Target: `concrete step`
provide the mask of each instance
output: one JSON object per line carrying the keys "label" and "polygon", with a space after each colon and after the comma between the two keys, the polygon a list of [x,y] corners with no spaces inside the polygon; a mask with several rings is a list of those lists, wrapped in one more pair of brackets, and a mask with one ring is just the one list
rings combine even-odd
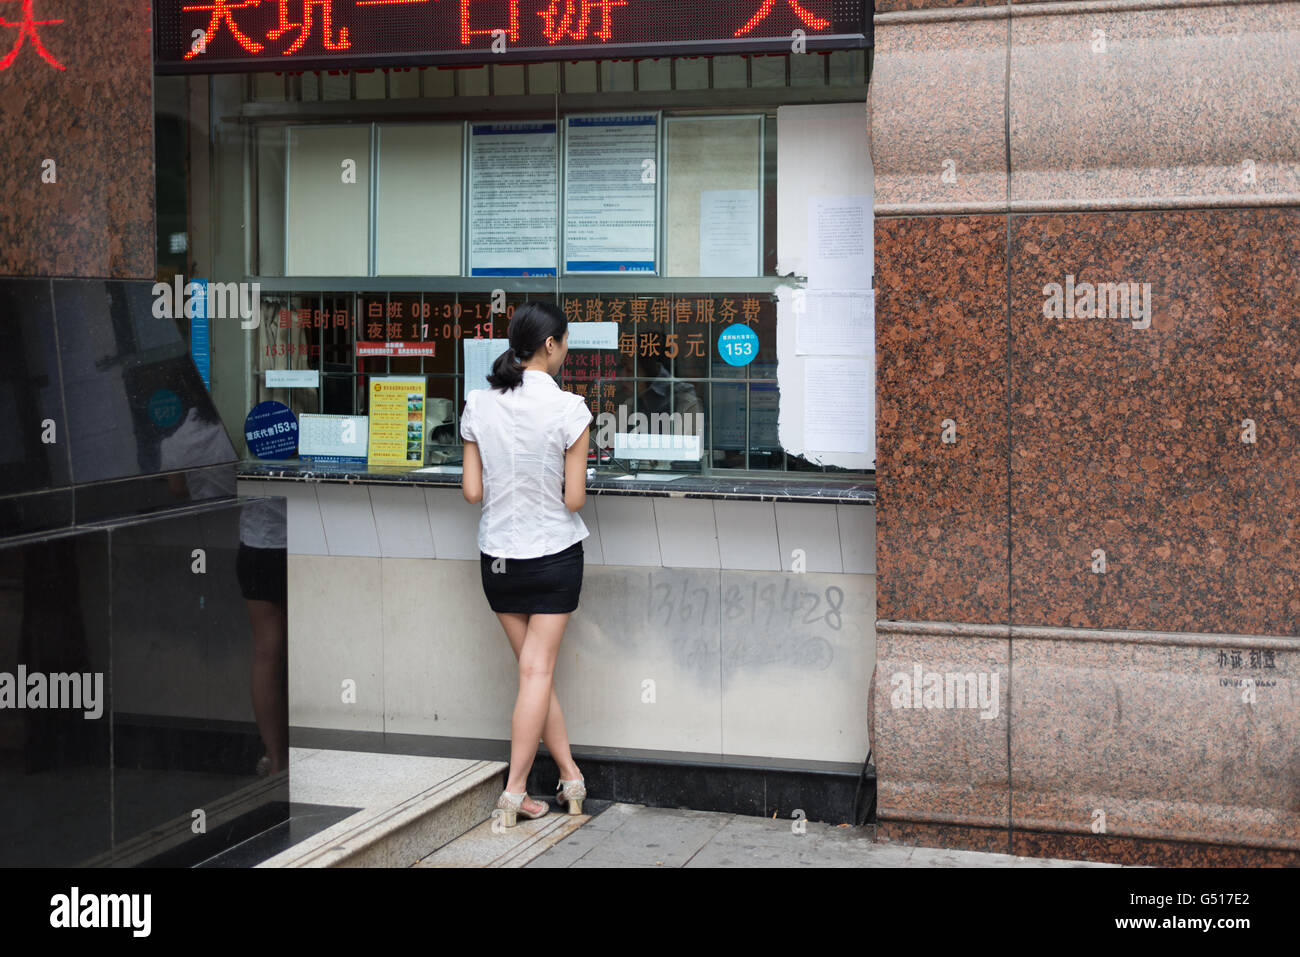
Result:
{"label": "concrete step", "polygon": [[570,815],[565,811],[557,811],[553,804],[551,812],[533,821],[520,816],[516,827],[506,828],[495,818],[489,818],[415,864],[414,867],[445,867],[520,868],[543,853],[591,819],[591,814]]}
{"label": "concrete step", "polygon": [[[481,824],[488,823],[503,786],[507,763],[365,752],[290,749],[290,786],[291,802],[356,808],[355,813],[257,865],[261,867],[411,867]],[[542,824],[546,817],[530,823]]]}

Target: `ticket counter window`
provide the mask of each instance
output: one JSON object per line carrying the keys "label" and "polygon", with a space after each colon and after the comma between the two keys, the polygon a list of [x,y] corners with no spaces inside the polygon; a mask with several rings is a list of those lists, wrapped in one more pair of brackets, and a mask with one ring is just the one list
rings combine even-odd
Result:
{"label": "ticket counter window", "polygon": [[[870,54],[857,51],[826,54],[731,56],[323,73],[158,77],[160,110],[188,134],[159,140],[159,163],[189,171],[183,210],[178,190],[160,191],[160,215],[185,224],[194,241],[162,267],[260,284],[261,324],[246,341],[228,327],[214,328],[214,393],[229,422],[261,400],[277,398],[298,413],[366,415],[372,377],[422,376],[426,387],[426,463],[459,462],[458,412],[503,344],[512,310],[529,299],[555,303],[570,320],[570,348],[560,385],[583,396],[594,416],[592,463],[728,474],[817,472],[859,478],[874,468],[874,370],[869,318],[871,177],[865,109]],[[821,231],[818,204],[827,201],[849,226],[868,255],[844,292],[853,305],[814,303],[827,328],[866,330],[841,356],[794,335]],[[627,458],[642,419],[697,431],[698,457],[689,461],[642,445],[644,459]],[[268,385],[268,370],[315,371],[314,385]]]}

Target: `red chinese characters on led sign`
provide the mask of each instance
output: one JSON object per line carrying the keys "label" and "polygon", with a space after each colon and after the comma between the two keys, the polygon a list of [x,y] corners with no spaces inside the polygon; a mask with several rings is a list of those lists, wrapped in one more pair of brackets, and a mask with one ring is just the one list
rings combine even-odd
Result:
{"label": "red chinese characters on led sign", "polygon": [[[800,20],[814,29],[825,29],[829,24],[828,20],[818,17],[806,10],[795,0],[788,0],[789,4]],[[776,0],[763,0],[762,4],[749,20],[735,32],[734,36],[738,37],[750,31],[770,13]]]}
{"label": "red chinese characters on led sign", "polygon": [[[64,20],[36,20],[33,6],[34,0],[0,0],[0,41],[6,34],[6,28],[18,28],[14,44],[7,54],[0,58],[0,70],[8,69],[12,65],[25,42],[30,40],[37,54],[50,65],[60,70],[66,70],[65,66],[56,60],[41,40],[37,27],[58,24],[63,24]],[[5,16],[17,4],[20,8],[18,21],[11,21]]]}
{"label": "red chinese characters on led sign", "polygon": [[509,0],[508,10],[509,20],[508,26],[498,26],[481,29],[470,29],[469,0],[460,0],[459,18],[460,36],[460,42],[462,46],[469,46],[471,35],[490,35],[502,31],[511,43],[518,42],[519,36],[519,5],[518,0]]}
{"label": "red chinese characters on led sign", "polygon": [[348,29],[342,26],[335,37],[331,40],[333,0],[302,0],[302,20],[291,23],[288,17],[289,0],[278,0],[278,8],[279,22],[276,28],[268,32],[268,40],[277,40],[286,33],[297,30],[297,36],[292,45],[284,51],[286,55],[298,52],[312,32],[312,11],[318,8],[321,16],[323,42],[326,49],[333,50],[341,50],[348,49]]}
{"label": "red chinese characters on led sign", "polygon": [[[300,10],[300,20],[290,20],[290,0],[275,0],[278,6],[278,25],[266,32],[267,41],[277,41],[286,34],[296,34],[293,42],[281,51],[285,56],[299,52],[313,31],[313,11],[318,11],[321,20],[323,44],[327,50],[345,50],[349,48],[348,29],[343,26],[333,38],[333,0],[297,0]],[[213,38],[225,27],[242,48],[252,53],[261,53],[265,46],[242,33],[235,19],[235,12],[243,8],[260,6],[264,0],[213,0],[208,4],[196,4],[181,6],[183,12],[208,11],[211,15],[208,25],[185,58],[190,59],[206,51]]]}
{"label": "red chinese characters on led sign", "polygon": [[577,0],[578,18],[575,24],[575,0],[563,0],[563,12],[559,12],[560,0],[550,0],[549,6],[538,15],[544,20],[543,34],[551,44],[565,37],[580,40],[588,39],[589,18],[593,8],[600,10],[601,27],[592,35],[604,42],[613,38],[610,19],[611,7],[628,5],[627,0]]}
{"label": "red chinese characters on led sign", "polygon": [[631,57],[789,51],[794,37],[804,36],[808,52],[869,47],[871,7],[859,0],[582,0],[154,0],[157,73],[175,73],[263,69],[292,61],[295,69],[363,68],[440,63],[473,65],[606,56]]}
{"label": "red chinese characters on led sign", "polygon": [[[313,33],[314,17],[320,22],[323,45],[326,50],[346,50],[351,47],[348,26],[339,27],[334,33],[334,0],[277,0],[278,25],[266,33],[267,46],[255,40],[241,30],[235,16],[237,11],[258,6],[271,0],[212,0],[208,3],[192,3],[181,6],[182,12],[211,14],[207,26],[184,58],[191,59],[203,53],[223,28],[249,53],[259,53],[286,34],[294,36],[293,42],[278,52],[287,56],[298,53]],[[629,0],[552,0],[537,14],[543,21],[542,34],[550,44],[563,39],[609,41],[614,37],[610,8],[629,5]],[[512,43],[519,40],[519,0],[508,0],[509,24],[476,29],[470,27],[470,0],[459,0],[460,44],[469,47],[472,36],[502,32]],[[401,4],[426,4],[434,0],[355,0],[355,7],[377,7]],[[296,4],[300,9],[297,20],[291,18],[290,8]],[[600,25],[590,30],[594,13]]]}

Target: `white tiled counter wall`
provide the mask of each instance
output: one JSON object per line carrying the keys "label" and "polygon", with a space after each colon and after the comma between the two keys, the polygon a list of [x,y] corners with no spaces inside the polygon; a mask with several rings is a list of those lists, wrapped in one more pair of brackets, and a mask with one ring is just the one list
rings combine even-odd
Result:
{"label": "white tiled counter wall", "polygon": [[[557,664],[556,686],[574,744],[858,762],[867,756],[868,685],[875,662],[875,527],[873,506],[590,495],[581,515],[588,528],[582,601],[569,624]],[[240,495],[284,495],[288,501],[290,722],[298,726],[508,739],[517,681],[514,654],[482,591],[476,535],[481,506],[465,502],[459,489],[240,480]],[[355,682],[355,703],[343,701],[347,681]],[[801,550],[804,571],[792,570]]]}

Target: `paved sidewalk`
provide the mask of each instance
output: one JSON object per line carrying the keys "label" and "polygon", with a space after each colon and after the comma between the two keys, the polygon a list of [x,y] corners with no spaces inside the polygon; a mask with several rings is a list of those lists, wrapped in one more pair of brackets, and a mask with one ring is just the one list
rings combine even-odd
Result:
{"label": "paved sidewalk", "polygon": [[792,833],[792,820],[615,803],[528,863],[527,867],[1067,867],[1112,867],[1117,865],[1018,857],[1011,855],[925,848],[872,842],[870,829],[806,822],[806,834]]}

